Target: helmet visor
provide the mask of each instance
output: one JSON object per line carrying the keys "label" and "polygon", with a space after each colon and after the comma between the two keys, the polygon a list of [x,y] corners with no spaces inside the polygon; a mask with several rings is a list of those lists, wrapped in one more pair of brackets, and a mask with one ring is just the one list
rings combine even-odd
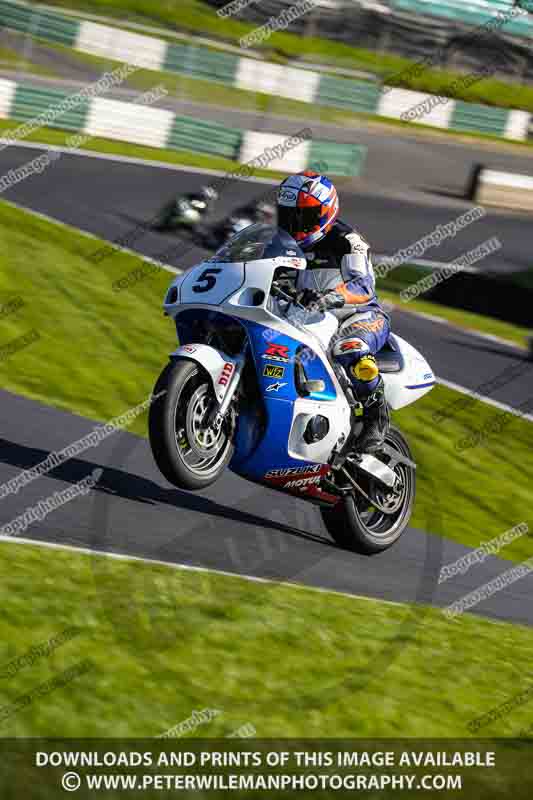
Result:
{"label": "helmet visor", "polygon": [[321,205],[299,208],[279,205],[278,208],[278,225],[293,237],[312,231],[320,225],[321,211]]}

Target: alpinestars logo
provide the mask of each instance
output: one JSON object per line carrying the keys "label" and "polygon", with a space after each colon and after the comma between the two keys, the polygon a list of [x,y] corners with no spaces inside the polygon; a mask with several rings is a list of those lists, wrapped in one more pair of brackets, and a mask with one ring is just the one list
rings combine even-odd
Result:
{"label": "alpinestars logo", "polygon": [[275,344],[270,344],[265,352],[262,357],[265,359],[277,361],[282,362],[289,362],[290,359],[289,354],[289,349],[287,346]]}

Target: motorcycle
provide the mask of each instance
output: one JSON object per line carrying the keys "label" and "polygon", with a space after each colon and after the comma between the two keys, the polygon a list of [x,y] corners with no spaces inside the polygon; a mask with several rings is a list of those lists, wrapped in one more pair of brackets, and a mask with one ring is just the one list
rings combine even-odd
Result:
{"label": "motorcycle", "polygon": [[156,215],[152,221],[152,228],[158,231],[179,230],[194,233],[198,227],[204,220],[218,196],[215,190],[208,186],[203,188],[197,193],[186,194],[171,198]]}
{"label": "motorcycle", "polygon": [[[391,424],[383,446],[374,454],[357,452],[357,438],[363,426],[357,414],[363,409],[354,397],[346,371],[329,354],[340,322],[328,308],[317,304],[310,312],[299,305],[296,276],[307,267],[304,254],[286,232],[271,225],[255,224],[238,233],[213,256],[172,280],[164,301],[164,312],[175,321],[179,344],[156,383],[149,415],[149,439],[155,462],[166,480],[184,490],[200,490],[214,483],[227,468],[250,481],[318,505],[329,534],[341,547],[368,555],[388,549],[399,539],[409,523],[415,497],[416,467],[404,435]],[[399,335],[393,335],[376,357],[384,378],[386,399],[391,410],[402,408],[424,396],[435,384],[433,372],[421,354]]]}

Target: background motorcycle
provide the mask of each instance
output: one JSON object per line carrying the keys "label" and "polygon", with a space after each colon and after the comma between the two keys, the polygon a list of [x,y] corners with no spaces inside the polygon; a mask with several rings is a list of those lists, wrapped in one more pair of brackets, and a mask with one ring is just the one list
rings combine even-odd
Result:
{"label": "background motorcycle", "polygon": [[199,193],[191,193],[177,196],[168,201],[158,213],[152,223],[153,230],[186,230],[194,232],[207,215],[213,204],[218,198],[217,192],[212,187],[202,187]]}
{"label": "background motorcycle", "polygon": [[[307,266],[304,254],[288,234],[271,226],[258,224],[248,227],[228,242],[215,256],[174,279],[167,293],[163,308],[175,321],[180,344],[156,384],[149,417],[149,434],[153,455],[162,474],[179,488],[199,490],[215,482],[227,467],[246,479],[317,504],[331,536],[343,547],[370,554],[387,549],[401,536],[409,521],[415,496],[415,468],[406,439],[392,426],[381,450],[375,455],[358,453],[355,444],[363,423],[354,424],[354,410],[349,401],[351,384],[343,368],[330,359],[328,347],[338,328],[338,319],[324,308],[316,308],[309,316],[298,304],[294,278]],[[430,390],[436,381],[427,362],[412,346],[397,336],[392,336],[377,358],[383,373],[388,404],[394,410],[413,402]]]}

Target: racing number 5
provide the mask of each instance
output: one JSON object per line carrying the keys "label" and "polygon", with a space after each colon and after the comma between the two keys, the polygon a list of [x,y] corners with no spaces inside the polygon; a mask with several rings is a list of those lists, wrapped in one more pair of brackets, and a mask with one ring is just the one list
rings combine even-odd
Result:
{"label": "racing number 5", "polygon": [[[222,268],[209,268],[204,270],[198,279],[198,281],[192,288],[193,292],[198,293],[208,292],[215,287],[217,278],[214,276],[221,272]],[[206,285],[201,285],[203,283]]]}

